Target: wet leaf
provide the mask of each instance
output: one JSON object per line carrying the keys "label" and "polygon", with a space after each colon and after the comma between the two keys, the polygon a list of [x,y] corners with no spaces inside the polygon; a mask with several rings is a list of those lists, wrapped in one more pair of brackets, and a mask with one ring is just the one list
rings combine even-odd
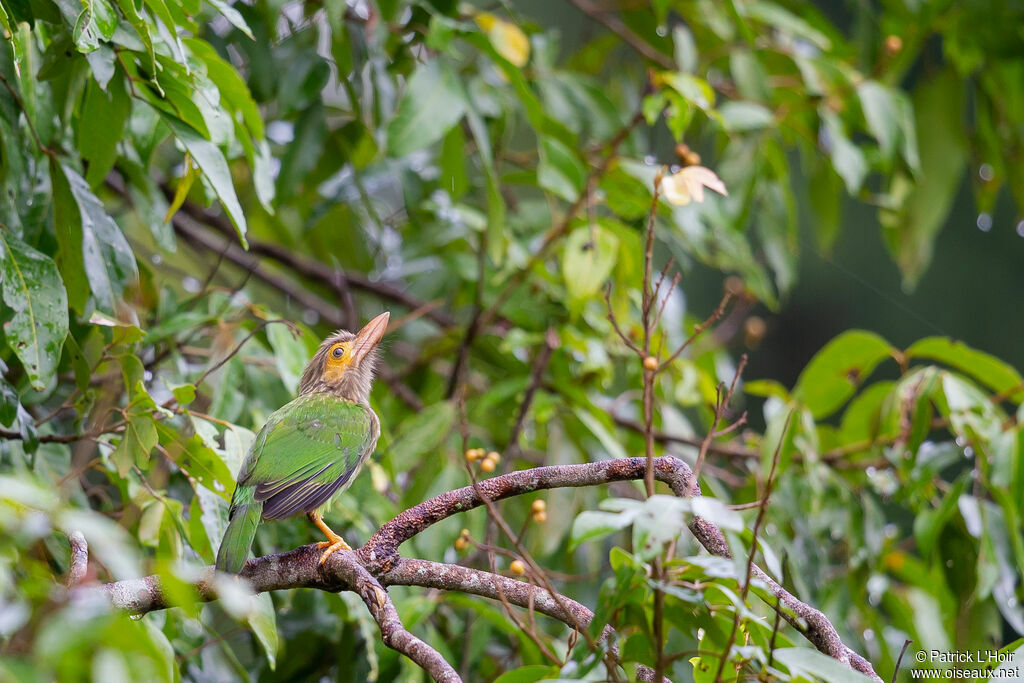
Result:
{"label": "wet leaf", "polygon": [[33,388],[41,391],[49,384],[57,368],[64,340],[68,331],[67,295],[57,267],[51,259],[18,239],[5,228],[0,227],[0,260],[3,275],[0,292],[7,310],[0,314],[7,343],[24,367]]}

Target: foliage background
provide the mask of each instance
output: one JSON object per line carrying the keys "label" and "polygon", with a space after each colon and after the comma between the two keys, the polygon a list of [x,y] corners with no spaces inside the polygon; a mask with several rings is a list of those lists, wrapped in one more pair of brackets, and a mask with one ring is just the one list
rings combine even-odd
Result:
{"label": "foliage background", "polygon": [[[715,307],[724,285],[737,296],[724,319],[658,380],[656,428],[679,439],[658,446],[692,461],[711,420],[716,384],[731,381],[741,352],[752,360],[727,420],[748,411],[748,425],[724,438],[702,473],[705,492],[729,504],[756,501],[779,440],[781,464],[762,540],[763,563],[796,594],[824,611],[887,678],[907,637],[912,650],[1010,646],[1024,634],[1021,441],[1020,319],[1006,310],[1020,286],[1020,207],[1024,202],[1024,63],[1021,10],[1009,3],[894,0],[875,5],[737,0],[463,6],[452,2],[302,3],[147,0],[2,0],[0,57],[0,288],[3,343],[0,390],[0,666],[8,677],[30,679],[417,678],[413,666],[382,646],[361,605],[347,597],[302,591],[195,606],[186,581],[215,551],[237,465],[264,418],[293,395],[300,369],[323,334],[390,308],[398,322],[373,399],[384,426],[377,457],[328,517],[353,540],[428,495],[468,483],[452,388],[464,386],[470,446],[502,451],[501,469],[638,454],[640,364],[613,336],[602,295],[608,282],[619,321],[637,331],[643,233],[657,166],[683,163],[674,146],[684,142],[726,182],[730,196],[685,206],[657,203],[657,263],[674,258],[684,277],[665,310],[666,350]],[[650,554],[638,540],[675,537],[686,516],[622,503],[640,488],[551,492],[543,528],[531,521],[526,499],[501,508],[557,584],[621,630],[625,660],[652,662]],[[494,604],[461,596],[392,589],[406,623],[474,679],[605,676],[599,660],[578,644],[564,667],[555,666]],[[736,569],[702,560],[685,534],[671,551],[655,544],[671,573],[667,644],[673,680],[708,680],[738,606]],[[93,547],[90,581],[162,573],[181,607],[135,621],[92,602],[71,602],[61,587],[71,529],[82,529]],[[486,554],[454,550],[460,528],[497,543],[482,511],[439,525],[404,549],[409,554],[486,566]],[[752,596],[734,662],[745,672],[764,671],[772,645],[770,611]],[[314,541],[309,524],[296,520],[260,529],[260,553]],[[559,338],[517,435],[512,430],[550,327]],[[539,622],[544,642],[561,655],[570,636],[561,625]],[[798,634],[783,629],[775,646],[804,645]],[[773,662],[778,677],[814,674]],[[966,338],[979,352],[940,338],[947,333]]]}

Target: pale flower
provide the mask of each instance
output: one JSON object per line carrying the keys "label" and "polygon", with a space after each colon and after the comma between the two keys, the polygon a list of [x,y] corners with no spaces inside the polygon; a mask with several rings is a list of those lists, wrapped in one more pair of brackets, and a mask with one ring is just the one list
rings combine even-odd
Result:
{"label": "pale flower", "polygon": [[692,201],[699,203],[704,202],[704,188],[712,190],[724,196],[728,196],[726,186],[713,171],[703,166],[695,165],[685,167],[676,173],[662,179],[660,190],[665,199],[672,204],[683,206],[687,205]]}

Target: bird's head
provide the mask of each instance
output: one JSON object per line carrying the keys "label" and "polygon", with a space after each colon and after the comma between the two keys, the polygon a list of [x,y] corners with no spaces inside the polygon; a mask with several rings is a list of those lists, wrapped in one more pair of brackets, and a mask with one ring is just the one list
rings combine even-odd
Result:
{"label": "bird's head", "polygon": [[299,387],[300,395],[312,393],[329,393],[359,403],[368,402],[377,358],[377,346],[384,334],[389,320],[389,313],[385,312],[374,318],[355,334],[345,330],[340,330],[325,339],[303,372]]}

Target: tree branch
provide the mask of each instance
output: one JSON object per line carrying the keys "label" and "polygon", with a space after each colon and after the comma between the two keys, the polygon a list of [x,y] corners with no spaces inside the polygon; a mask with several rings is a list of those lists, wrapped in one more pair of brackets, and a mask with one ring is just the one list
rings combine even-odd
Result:
{"label": "tree branch", "polygon": [[[349,288],[366,292],[404,307],[412,311],[422,310],[424,316],[443,328],[453,327],[457,322],[449,313],[431,306],[413,296],[403,289],[387,283],[372,280],[359,273],[351,273],[293,253],[280,245],[263,242],[249,238],[249,252],[272,259],[300,276],[323,283],[340,294]],[[181,207],[181,211],[197,222],[212,228],[233,243],[235,238],[235,230],[226,216],[214,213],[187,199]],[[174,190],[165,184],[160,185],[169,199],[173,198]]]}
{"label": "tree branch", "polygon": [[[359,593],[380,625],[385,643],[421,664],[441,680],[459,680],[452,667],[443,668],[434,660],[429,647],[404,630],[383,589],[389,585],[415,585],[460,591],[472,583],[474,594],[493,597],[500,586],[509,602],[533,607],[556,618],[575,616],[584,624],[582,605],[560,595],[571,614],[553,612],[558,603],[547,590],[495,575],[418,560],[399,557],[398,546],[439,521],[483,505],[481,494],[494,501],[542,489],[590,486],[618,481],[643,479],[647,468],[646,458],[626,458],[581,464],[548,466],[513,472],[441,494],[401,513],[385,524],[357,551],[333,553],[324,565],[319,565],[320,550],[315,544],[250,560],[239,574],[258,592],[306,587],[335,592],[347,589]],[[825,614],[802,602],[753,563],[750,573],[778,599],[781,616],[823,653],[880,681],[869,662],[844,644]],[[116,606],[139,614],[170,606],[156,576],[104,584],[100,588]],[[655,479],[668,485],[677,496],[688,496],[694,475],[686,463],[669,455],[654,459]],[[729,548],[719,528],[701,517],[694,517],[688,528],[711,554],[730,558]],[[212,567],[206,569],[195,585],[202,600],[215,600],[217,582],[225,579],[215,575]],[[699,487],[693,486],[693,495],[700,495]],[[83,586],[75,591],[97,590]]]}

